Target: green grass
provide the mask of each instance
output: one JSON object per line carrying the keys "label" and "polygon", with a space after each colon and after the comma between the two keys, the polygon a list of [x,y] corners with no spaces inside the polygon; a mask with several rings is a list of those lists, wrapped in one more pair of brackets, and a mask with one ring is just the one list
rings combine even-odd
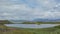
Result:
{"label": "green grass", "polygon": [[[47,28],[39,29],[41,28],[36,29],[28,28],[17,28],[14,30],[2,31],[0,29],[0,34],[60,34],[60,29],[58,28]],[[11,27],[7,27],[3,25],[0,25],[0,28],[6,29],[13,28]]]}
{"label": "green grass", "polygon": [[[57,31],[57,29],[54,30],[53,28],[52,29],[48,28],[48,29],[17,29],[17,30],[13,30],[11,32],[3,32],[4,34],[56,34]],[[60,32],[60,31],[59,32]],[[60,33],[59,33],[60,34]]]}

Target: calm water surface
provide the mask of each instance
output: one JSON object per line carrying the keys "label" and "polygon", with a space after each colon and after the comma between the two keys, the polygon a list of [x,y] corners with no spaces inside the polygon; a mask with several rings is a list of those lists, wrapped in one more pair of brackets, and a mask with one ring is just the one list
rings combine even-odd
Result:
{"label": "calm water surface", "polygon": [[11,27],[15,27],[26,28],[44,28],[53,27],[58,25],[60,24],[39,24],[41,25],[33,24],[5,24],[6,26]]}

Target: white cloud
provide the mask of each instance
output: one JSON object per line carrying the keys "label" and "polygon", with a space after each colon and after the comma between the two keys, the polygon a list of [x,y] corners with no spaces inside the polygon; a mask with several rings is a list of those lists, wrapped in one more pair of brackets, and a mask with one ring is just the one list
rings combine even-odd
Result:
{"label": "white cloud", "polygon": [[7,16],[8,15],[12,15],[8,13],[4,13],[1,15]]}
{"label": "white cloud", "polygon": [[[60,17],[60,13],[59,10],[56,9],[55,11],[53,8],[55,7],[59,7],[60,6],[60,4],[57,5],[56,2],[54,2],[54,0],[30,0],[30,1],[26,0],[26,2],[28,2],[28,3],[17,4],[14,2],[15,3],[11,2],[11,1],[17,1],[18,2],[17,0],[11,0],[10,2],[6,0],[6,1],[5,0],[2,0],[2,2],[0,2],[0,12],[3,12],[3,14],[0,15],[4,16],[6,19],[34,19],[34,18],[57,18]],[[33,1],[36,1],[36,4],[39,6],[33,8],[29,7],[31,4],[34,4],[34,2]],[[54,11],[52,12],[52,11]],[[0,0],[1,1],[1,0]],[[1,17],[1,16],[0,16]],[[2,19],[3,19],[3,18]]]}
{"label": "white cloud", "polygon": [[15,9],[20,10],[28,10],[30,9],[26,6],[28,5],[22,4],[18,5],[4,5],[0,7],[11,10],[17,10]]}

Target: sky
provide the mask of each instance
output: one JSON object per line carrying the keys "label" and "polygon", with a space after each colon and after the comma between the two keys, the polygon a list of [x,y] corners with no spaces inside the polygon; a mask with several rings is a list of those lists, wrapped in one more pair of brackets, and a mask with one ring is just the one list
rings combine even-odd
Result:
{"label": "sky", "polygon": [[37,18],[46,19],[44,18],[51,19],[55,19],[60,18],[60,0],[0,0],[0,20],[32,20]]}

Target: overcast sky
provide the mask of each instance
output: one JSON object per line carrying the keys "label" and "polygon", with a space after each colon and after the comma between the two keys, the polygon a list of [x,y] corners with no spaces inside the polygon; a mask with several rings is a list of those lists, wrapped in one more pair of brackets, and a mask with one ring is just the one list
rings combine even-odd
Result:
{"label": "overcast sky", "polygon": [[60,0],[0,0],[0,20],[8,19],[9,20],[13,19],[14,20],[26,20],[24,19],[29,20],[31,20],[37,18],[44,18],[42,19],[46,18],[51,19],[49,18],[57,19],[55,18],[60,18]]}

